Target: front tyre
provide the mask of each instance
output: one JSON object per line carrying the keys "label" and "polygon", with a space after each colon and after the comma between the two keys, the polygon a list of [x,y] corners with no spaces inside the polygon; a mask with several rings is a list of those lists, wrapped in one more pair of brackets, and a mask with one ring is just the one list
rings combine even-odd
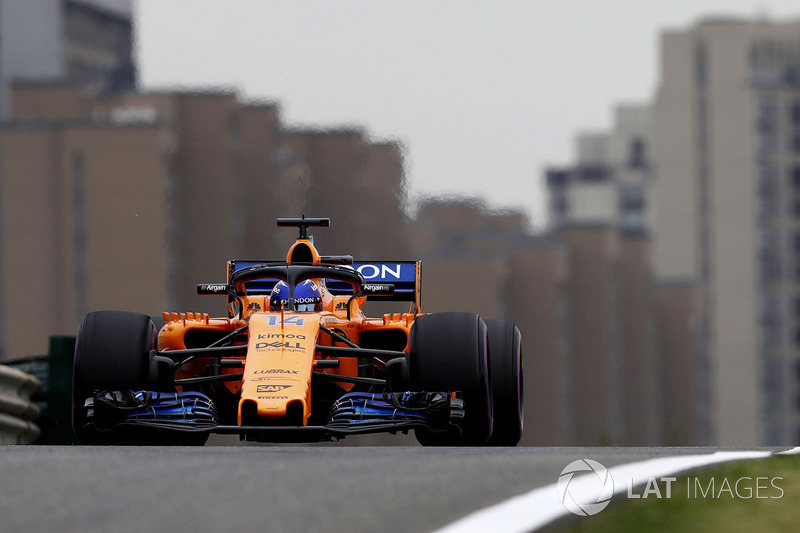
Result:
{"label": "front tyre", "polygon": [[423,445],[485,445],[492,433],[492,419],[493,415],[487,331],[486,324],[477,314],[452,312],[423,315],[416,319],[411,331],[411,351],[409,359],[409,374],[412,387],[417,390],[432,392],[461,392],[464,403],[465,416],[460,425],[460,430],[440,433],[424,429],[415,430],[416,439]]}
{"label": "front tyre", "polygon": [[[98,311],[87,314],[80,327],[76,340],[73,375],[72,419],[74,432],[81,442],[92,444],[129,443],[170,443],[175,437],[167,435],[153,437],[149,435],[140,437],[126,431],[113,431],[109,428],[100,432],[87,419],[84,407],[86,400],[92,396],[95,390],[108,391],[147,390],[159,387],[158,378],[153,372],[153,358],[150,352],[156,349],[157,331],[150,317],[142,314],[122,311]],[[187,441],[198,443],[198,436],[192,435]]]}

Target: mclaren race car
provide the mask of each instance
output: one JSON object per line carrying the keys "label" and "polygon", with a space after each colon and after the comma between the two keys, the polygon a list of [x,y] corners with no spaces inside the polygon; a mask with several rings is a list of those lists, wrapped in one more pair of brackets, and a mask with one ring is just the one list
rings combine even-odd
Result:
{"label": "mclaren race car", "polygon": [[[523,426],[523,385],[520,330],[512,323],[463,312],[421,313],[421,261],[355,262],[351,256],[320,256],[308,233],[309,226],[329,226],[329,218],[278,218],[278,226],[299,227],[299,236],[282,262],[229,260],[226,282],[197,285],[197,293],[226,299],[228,315],[215,319],[204,313],[164,313],[160,329],[150,316],[122,311],[98,311],[87,314],[77,335],[73,377],[73,427],[81,442],[91,443],[203,444],[211,433],[239,435],[241,439],[270,442],[302,442],[334,440],[355,434],[413,432],[422,445],[517,445]],[[369,318],[363,313],[366,303],[375,300],[408,302],[408,311]]]}

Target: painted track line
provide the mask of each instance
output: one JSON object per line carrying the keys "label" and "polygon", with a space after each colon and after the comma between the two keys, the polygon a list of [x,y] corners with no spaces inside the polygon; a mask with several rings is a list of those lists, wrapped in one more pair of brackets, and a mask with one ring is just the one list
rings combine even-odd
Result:
{"label": "painted track line", "polygon": [[[558,497],[557,484],[553,483],[475,512],[447,525],[432,533],[476,533],[480,532],[517,533],[529,532],[542,527],[551,522],[569,514],[568,510],[564,507]],[[679,456],[651,459],[607,468],[613,479],[618,480],[614,487],[614,495],[628,491],[628,479],[634,487],[643,485],[651,478],[659,478],[709,465],[740,460],[762,458],[772,455],[771,451],[721,451],[708,454]],[[572,483],[596,483],[591,477],[595,474],[588,474],[573,478]],[[780,454],[800,454],[800,447],[777,453]]]}

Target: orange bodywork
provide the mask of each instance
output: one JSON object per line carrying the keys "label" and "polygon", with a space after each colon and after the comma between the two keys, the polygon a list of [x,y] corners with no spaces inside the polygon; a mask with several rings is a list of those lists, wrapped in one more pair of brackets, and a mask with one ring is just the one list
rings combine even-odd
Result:
{"label": "orange bodywork", "polygon": [[[312,403],[312,378],[314,372],[354,377],[359,375],[358,359],[353,357],[338,357],[338,368],[319,362],[331,358],[321,354],[317,346],[345,346],[323,330],[320,326],[340,333],[356,344],[364,332],[376,330],[395,330],[405,335],[406,346],[396,346],[397,350],[408,350],[409,333],[414,320],[419,314],[419,286],[417,282],[414,300],[407,313],[386,314],[379,318],[367,318],[362,311],[367,298],[335,295],[328,290],[324,280],[314,279],[323,291],[322,310],[317,312],[270,311],[268,295],[247,295],[244,286],[236,287],[242,304],[232,307],[229,301],[229,318],[213,318],[201,313],[163,313],[165,325],[158,334],[158,352],[193,348],[187,341],[193,338],[218,339],[247,326],[247,332],[233,339],[232,345],[247,346],[246,355],[226,357],[224,366],[216,368],[214,358],[198,356],[176,368],[175,379],[207,375],[211,371],[241,377],[224,383],[229,392],[238,398],[238,425],[244,425],[243,412],[255,412],[261,425],[282,425],[291,412],[293,425],[308,425]],[[288,252],[287,264],[300,255],[302,263],[321,263],[321,257],[309,239],[298,239]],[[353,384],[330,380],[346,391],[352,390]],[[420,267],[417,262],[417,280]]]}

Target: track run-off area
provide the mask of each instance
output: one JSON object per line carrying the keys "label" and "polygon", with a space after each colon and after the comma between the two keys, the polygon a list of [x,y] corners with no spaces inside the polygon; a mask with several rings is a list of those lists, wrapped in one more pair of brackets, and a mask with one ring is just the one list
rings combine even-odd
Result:
{"label": "track run-off area", "polygon": [[[451,448],[331,446],[229,446],[175,447],[5,446],[0,447],[0,530],[6,533],[50,531],[70,532],[211,531],[247,530],[252,531],[434,531],[449,532],[490,531],[497,532],[530,531],[570,514],[560,498],[558,484],[569,464],[586,459],[606,467],[614,481],[612,500],[635,488],[640,494],[652,478],[662,478],[723,462],[762,457],[781,452],[798,452],[787,448]],[[597,472],[576,472],[569,491],[576,492],[582,483],[597,483]]]}

